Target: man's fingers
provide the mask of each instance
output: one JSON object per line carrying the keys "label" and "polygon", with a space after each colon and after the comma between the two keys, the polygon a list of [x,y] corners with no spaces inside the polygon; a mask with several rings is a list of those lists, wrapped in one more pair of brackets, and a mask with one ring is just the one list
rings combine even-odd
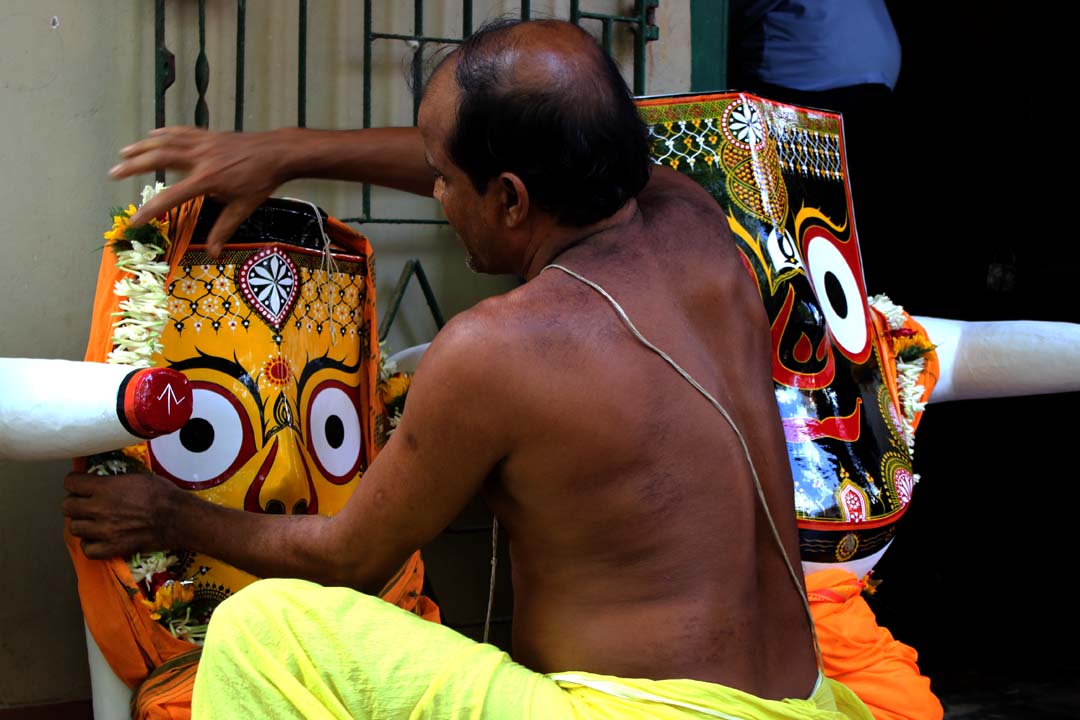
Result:
{"label": "man's fingers", "polygon": [[201,193],[190,179],[185,179],[168,186],[141,206],[129,221],[132,226],[136,227],[140,226]]}
{"label": "man's fingers", "polygon": [[147,138],[121,149],[120,153],[121,161],[109,170],[109,178],[120,179],[161,169],[173,169],[186,171],[190,169],[199,153],[197,145],[190,138],[169,136]]}
{"label": "man's fingers", "polygon": [[101,533],[96,524],[93,520],[78,518],[72,518],[68,525],[68,529],[73,536],[78,537],[86,541],[92,541],[101,539]]}
{"label": "man's fingers", "polygon": [[66,474],[63,485],[66,492],[73,496],[86,497],[92,495],[99,481],[98,476],[91,475],[73,472]]}
{"label": "man's fingers", "polygon": [[215,258],[219,255],[227,241],[245,219],[249,217],[265,198],[255,197],[236,200],[226,205],[215,222],[210,232],[207,242],[207,249],[210,255]]}
{"label": "man's fingers", "polygon": [[190,148],[200,132],[207,132],[200,129],[183,126],[170,126],[156,129],[150,132],[147,137],[119,149],[119,155],[125,159],[142,155],[150,151],[163,147]]}
{"label": "man's fingers", "polygon": [[149,173],[162,169],[175,170],[186,172],[191,169],[193,162],[187,151],[170,148],[157,148],[122,161],[109,170],[108,175],[110,179],[116,180]]}
{"label": "man's fingers", "polygon": [[113,558],[122,555],[121,551],[115,546],[107,542],[101,541],[96,542],[84,540],[80,543],[84,553],[88,558],[102,560]]}
{"label": "man's fingers", "polygon": [[186,125],[175,125],[173,126],[167,126],[153,129],[147,134],[150,136],[188,136],[194,133],[207,132],[205,129],[194,126]]}
{"label": "man's fingers", "polygon": [[61,510],[63,515],[73,519],[91,517],[92,513],[89,510],[90,499],[73,495],[69,495],[61,500]]}

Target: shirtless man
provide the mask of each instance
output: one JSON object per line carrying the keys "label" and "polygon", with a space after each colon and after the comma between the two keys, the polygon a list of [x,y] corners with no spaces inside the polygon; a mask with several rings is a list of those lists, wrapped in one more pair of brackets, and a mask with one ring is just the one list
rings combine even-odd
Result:
{"label": "shirtless man", "polygon": [[[771,380],[767,318],[716,202],[692,180],[648,163],[645,131],[615,66],[588,35],[570,23],[541,21],[502,24],[481,30],[442,63],[426,89],[417,128],[332,132],[293,129],[243,135],[168,128],[126,149],[114,178],[170,167],[188,174],[141,208],[136,223],[197,194],[213,193],[229,203],[208,240],[217,253],[234,227],[282,182],[304,175],[373,182],[425,194],[434,192],[478,272],[518,274],[526,283],[455,317],[437,336],[417,369],[402,422],[337,516],[265,516],[208,505],[157,477],[68,475],[64,511],[89,557],[107,557],[163,547],[183,547],[209,554],[262,577],[303,578],[320,584],[376,592],[407,556],[441,531],[481,491],[510,539],[514,596],[513,663],[500,652],[354,591],[293,580],[256,582],[219,606],[211,623],[192,703],[196,715],[231,717],[334,712],[352,716],[407,717],[421,707],[460,718],[465,703],[484,717],[637,717],[704,717],[736,712],[775,717],[870,717],[845,687],[820,678],[802,584],[790,472]],[[719,409],[642,339],[671,356],[724,410]],[[620,305],[643,339],[620,317]]]}

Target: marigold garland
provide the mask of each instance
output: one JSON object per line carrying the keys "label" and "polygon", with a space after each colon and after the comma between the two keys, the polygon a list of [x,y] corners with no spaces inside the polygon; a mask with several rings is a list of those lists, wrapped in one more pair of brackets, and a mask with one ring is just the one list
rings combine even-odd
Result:
{"label": "marigold garland", "polygon": [[382,427],[380,445],[385,442],[397,427],[401,419],[408,391],[411,385],[412,374],[398,371],[395,361],[390,358],[385,342],[379,342],[379,365],[377,389],[385,410],[385,415],[380,419]]}

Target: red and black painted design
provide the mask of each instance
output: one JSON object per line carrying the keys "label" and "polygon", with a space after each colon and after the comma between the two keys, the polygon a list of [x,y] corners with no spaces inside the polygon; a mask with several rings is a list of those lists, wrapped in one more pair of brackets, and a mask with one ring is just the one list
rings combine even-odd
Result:
{"label": "red and black painted design", "polygon": [[773,379],[788,446],[800,528],[802,560],[833,563],[865,557],[881,549],[891,539],[897,522],[910,502],[914,477],[905,441],[883,375],[878,345],[865,285],[846,174],[841,117],[837,114],[775,103],[753,95],[732,93],[701,96],[656,97],[639,101],[639,109],[650,130],[654,160],[686,174],[707,189],[724,209],[748,270],[752,273],[771,322]]}

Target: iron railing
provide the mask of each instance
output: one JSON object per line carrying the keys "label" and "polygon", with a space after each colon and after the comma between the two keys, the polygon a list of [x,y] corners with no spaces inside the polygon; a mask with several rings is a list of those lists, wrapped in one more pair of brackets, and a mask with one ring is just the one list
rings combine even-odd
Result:
{"label": "iron railing", "polygon": [[[373,0],[363,0],[363,128],[371,127],[373,47],[377,41],[405,42],[412,51],[413,123],[420,108],[424,50],[431,44],[459,44],[474,30],[474,0],[461,0],[462,20],[460,38],[425,34],[424,2],[413,0],[413,26],[411,34],[378,30],[373,23]],[[636,95],[644,95],[646,88],[646,45],[660,36],[654,15],[660,0],[633,0],[633,12],[623,15],[581,9],[581,0],[571,0],[569,20],[579,24],[600,23],[600,43],[609,54],[612,49],[614,28],[625,26],[634,33],[633,90]],[[155,0],[155,125],[160,128],[166,124],[166,93],[176,80],[176,58],[165,44],[166,0]],[[197,94],[193,124],[208,128],[210,115],[206,96],[211,72],[206,43],[206,0],[198,0],[198,51],[193,70]],[[247,0],[236,0],[236,41],[234,130],[243,131],[245,56],[247,17]],[[298,0],[297,11],[298,51],[297,76],[297,126],[304,127],[306,123],[307,96],[308,0]],[[416,274],[438,328],[442,327],[442,314],[425,278],[418,257],[407,262],[389,306],[393,309],[380,328],[380,340],[385,338],[411,278]],[[358,224],[397,224],[442,225],[444,220],[377,216],[372,211],[371,184],[363,184],[360,214],[339,218],[344,222]],[[532,14],[531,0],[520,0],[519,17],[529,19]],[[156,179],[164,182],[164,172],[160,170]]]}

